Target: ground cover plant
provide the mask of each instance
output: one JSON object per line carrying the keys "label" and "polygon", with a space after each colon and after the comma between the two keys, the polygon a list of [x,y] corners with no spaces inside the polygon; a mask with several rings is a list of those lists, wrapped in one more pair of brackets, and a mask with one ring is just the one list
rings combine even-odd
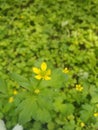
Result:
{"label": "ground cover plant", "polygon": [[[96,0],[52,0],[47,1],[41,0],[20,0],[22,1],[14,0],[0,0],[0,78],[0,118],[6,122],[6,125],[9,130],[15,126],[18,122],[23,125],[25,130],[56,130],[54,129],[61,130],[97,130],[98,128],[98,70],[98,21],[97,23],[98,15],[98,1]],[[43,70],[45,71],[46,77],[43,77],[43,75],[34,75],[34,73],[38,74]],[[34,67],[38,67],[35,70]],[[37,76],[37,79],[34,77]]]}

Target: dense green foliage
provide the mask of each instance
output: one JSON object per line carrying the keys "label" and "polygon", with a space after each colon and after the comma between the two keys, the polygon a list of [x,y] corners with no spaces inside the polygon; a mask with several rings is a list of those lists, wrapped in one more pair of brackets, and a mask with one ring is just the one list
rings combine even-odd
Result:
{"label": "dense green foliage", "polygon": [[[18,112],[21,111],[21,105],[26,104],[29,99],[23,102],[16,111],[14,111],[15,105],[9,103],[4,99],[8,99],[13,93],[14,88],[20,92],[24,89],[19,86],[28,86],[28,83],[19,82],[20,77],[18,79],[11,75],[15,81],[19,83],[19,85],[15,82],[11,80],[8,76],[9,72],[15,72],[22,75],[28,79],[32,78],[32,66],[36,65],[38,66],[42,61],[46,61],[49,65],[52,70],[58,68],[62,69],[66,67],[69,69],[68,77],[62,90],[61,79],[54,80],[54,84],[52,80],[53,87],[60,83],[59,91],[61,90],[60,94],[55,102],[53,102],[57,108],[52,108],[52,110],[55,110],[53,117],[51,117],[47,111],[43,110],[43,113],[46,113],[47,117],[40,119],[44,116],[41,114],[39,119],[33,115],[33,125],[30,121],[29,117],[24,121],[29,123],[25,123],[24,127],[29,130],[40,130],[44,129],[51,130],[87,130],[91,129],[94,130],[98,129],[98,117],[94,117],[93,114],[98,112],[97,104],[98,100],[98,49],[98,0],[0,0],[0,77],[6,80],[8,85],[1,78],[0,83],[0,90],[1,96],[0,103],[0,117],[5,119],[7,123],[7,126],[10,130],[18,120]],[[75,89],[75,84],[81,84],[83,87],[83,93],[81,92],[77,93]],[[49,88],[45,94],[47,95],[50,94],[52,98],[56,98],[55,97]],[[23,107],[24,114],[27,108],[30,111],[32,107],[32,103],[30,108]],[[81,122],[85,123],[85,127],[80,127]],[[50,101],[50,108],[47,104],[47,110],[51,108],[51,100]],[[58,78],[57,76],[59,72],[54,76]],[[68,108],[65,109],[66,103]],[[20,102],[16,101],[16,105]],[[24,78],[21,79],[24,81]],[[22,123],[22,121],[19,122]]]}

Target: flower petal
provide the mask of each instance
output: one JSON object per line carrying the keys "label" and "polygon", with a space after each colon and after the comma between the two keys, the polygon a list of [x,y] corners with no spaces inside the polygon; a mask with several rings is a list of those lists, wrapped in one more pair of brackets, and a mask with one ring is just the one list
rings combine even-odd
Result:
{"label": "flower petal", "polygon": [[49,68],[46,72],[46,75],[51,75],[51,70]]}
{"label": "flower petal", "polygon": [[35,74],[39,74],[40,73],[40,69],[39,69],[35,67],[32,68],[32,69]]}
{"label": "flower petal", "polygon": [[39,80],[43,77],[40,75],[36,75],[35,78]]}
{"label": "flower petal", "polygon": [[45,76],[44,79],[46,80],[50,80],[52,78],[48,76]]}
{"label": "flower petal", "polygon": [[44,61],[41,65],[41,69],[42,71],[46,71],[47,67],[47,65]]}

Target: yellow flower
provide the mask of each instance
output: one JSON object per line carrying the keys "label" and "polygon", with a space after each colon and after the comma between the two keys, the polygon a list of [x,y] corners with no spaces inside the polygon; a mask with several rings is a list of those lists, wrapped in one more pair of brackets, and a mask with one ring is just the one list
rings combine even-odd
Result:
{"label": "yellow flower", "polygon": [[47,71],[47,65],[44,61],[41,65],[41,68],[33,67],[32,69],[35,74],[38,74],[34,77],[39,80],[43,79],[46,80],[50,80],[51,79],[50,74],[51,76],[51,70],[49,68]]}
{"label": "yellow flower", "polygon": [[80,127],[82,127],[86,126],[85,125],[82,121],[80,125],[82,126]]}
{"label": "yellow flower", "polygon": [[15,89],[13,92],[14,95],[17,95],[18,93],[17,89],[16,91]]}
{"label": "yellow flower", "polygon": [[81,92],[83,89],[84,88],[80,85],[76,85],[76,90]]}
{"label": "yellow flower", "polygon": [[63,69],[63,73],[65,73],[65,74],[69,72],[69,69],[67,67]]}
{"label": "yellow flower", "polygon": [[12,103],[14,100],[14,98],[12,97],[9,98],[9,103]]}
{"label": "yellow flower", "polygon": [[37,94],[41,93],[40,92],[40,90],[39,89],[35,89],[34,93]]}
{"label": "yellow flower", "polygon": [[95,114],[94,112],[94,117],[98,117],[98,112],[96,112]]}

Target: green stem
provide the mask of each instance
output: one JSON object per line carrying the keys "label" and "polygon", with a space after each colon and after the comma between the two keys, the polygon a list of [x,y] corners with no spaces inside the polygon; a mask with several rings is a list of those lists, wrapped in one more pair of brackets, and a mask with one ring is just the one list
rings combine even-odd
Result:
{"label": "green stem", "polygon": [[36,86],[37,88],[39,86],[42,80],[43,79],[41,79]]}

